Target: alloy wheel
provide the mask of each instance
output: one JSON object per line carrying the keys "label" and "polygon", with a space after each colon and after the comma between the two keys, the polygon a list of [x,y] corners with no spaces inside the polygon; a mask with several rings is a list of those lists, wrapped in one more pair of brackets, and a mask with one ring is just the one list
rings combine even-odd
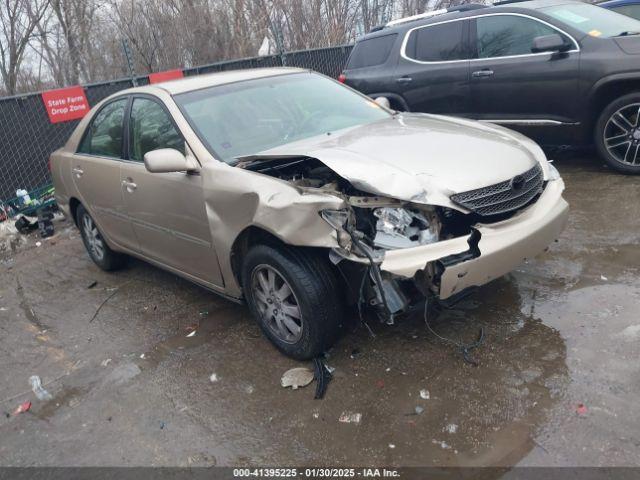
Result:
{"label": "alloy wheel", "polygon": [[96,260],[101,261],[104,257],[105,252],[104,243],[100,234],[96,226],[90,216],[85,214],[82,219],[84,235],[88,249],[91,254]]}
{"label": "alloy wheel", "polygon": [[255,267],[251,276],[251,285],[253,297],[260,315],[264,323],[279,340],[292,344],[300,340],[303,332],[303,325],[301,309],[298,301],[288,282],[276,269],[269,265],[262,264]]}
{"label": "alloy wheel", "polygon": [[625,165],[640,165],[640,103],[634,103],[623,107],[618,110],[610,117],[605,126],[603,136],[605,146],[609,154],[618,162]]}

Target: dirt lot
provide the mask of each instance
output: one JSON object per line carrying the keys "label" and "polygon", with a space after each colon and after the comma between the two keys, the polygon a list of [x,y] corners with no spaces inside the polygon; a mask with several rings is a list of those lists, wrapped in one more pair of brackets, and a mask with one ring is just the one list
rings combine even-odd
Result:
{"label": "dirt lot", "polygon": [[[433,322],[437,333],[470,342],[484,325],[487,340],[474,354],[480,367],[464,363],[458,350],[430,335],[420,317],[393,326],[373,325],[375,338],[357,323],[329,353],[328,364],[336,369],[324,400],[313,400],[314,386],[294,391],[280,387],[281,373],[300,364],[282,356],[262,336],[246,309],[142,262],[132,261],[127,269],[112,275],[100,271],[85,254],[78,232],[68,223],[57,224],[57,235],[36,248],[34,235],[12,253],[4,254],[0,268],[0,411],[11,413],[25,399],[34,402],[29,413],[0,417],[0,465],[301,465],[504,466],[517,465],[640,465],[640,348],[640,179],[610,173],[595,159],[566,154],[556,163],[567,182],[566,196],[572,207],[569,227],[549,252],[489,285]],[[29,376],[38,374],[54,399],[42,402],[30,391]],[[360,424],[338,422],[343,411],[362,414]],[[195,336],[187,337],[189,326],[197,326]],[[420,390],[428,390],[428,399],[421,398]]]}

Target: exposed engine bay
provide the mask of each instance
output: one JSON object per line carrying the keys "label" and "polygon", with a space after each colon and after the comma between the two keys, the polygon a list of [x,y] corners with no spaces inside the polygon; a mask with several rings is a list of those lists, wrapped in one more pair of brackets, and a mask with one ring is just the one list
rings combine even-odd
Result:
{"label": "exposed engine bay", "polygon": [[[438,275],[441,270],[437,265],[426,265],[424,271],[413,279],[403,279],[381,271],[378,264],[386,251],[423,246],[456,236],[467,235],[471,232],[471,222],[476,222],[472,215],[466,215],[452,209],[408,202],[374,195],[357,189],[320,161],[310,157],[273,158],[239,162],[237,166],[286,181],[302,189],[311,189],[323,191],[342,197],[348,206],[348,210],[325,210],[321,212],[321,217],[335,228],[341,249],[331,252],[331,259],[341,270],[344,276],[353,280],[350,284],[357,287],[353,300],[376,308],[381,319],[392,324],[396,315],[408,311],[412,304],[438,293]],[[346,258],[354,261],[354,255],[365,260],[358,263],[341,261]]]}

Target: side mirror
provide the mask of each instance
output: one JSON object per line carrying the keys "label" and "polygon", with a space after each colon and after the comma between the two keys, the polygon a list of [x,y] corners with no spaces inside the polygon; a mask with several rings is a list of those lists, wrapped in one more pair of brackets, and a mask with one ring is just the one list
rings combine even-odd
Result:
{"label": "side mirror", "polygon": [[177,150],[168,148],[164,148],[147,152],[144,156],[144,161],[146,169],[150,172],[155,173],[162,173],[188,171],[196,171],[198,168],[194,161]]}
{"label": "side mirror", "polygon": [[551,52],[565,52],[571,48],[571,44],[567,43],[559,34],[549,34],[551,35],[538,36],[533,39],[531,51],[532,53]]}
{"label": "side mirror", "polygon": [[381,96],[374,99],[375,103],[377,103],[379,105],[388,109],[392,109],[391,108],[390,102],[388,98],[383,96]]}

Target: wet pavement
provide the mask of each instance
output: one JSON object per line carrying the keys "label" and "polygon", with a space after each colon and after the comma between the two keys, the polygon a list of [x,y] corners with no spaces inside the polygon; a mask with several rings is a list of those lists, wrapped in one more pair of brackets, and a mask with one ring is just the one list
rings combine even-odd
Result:
{"label": "wet pavement", "polygon": [[[428,320],[438,334],[465,343],[473,342],[483,326],[486,342],[472,353],[478,368],[464,362],[458,349],[429,333],[420,315],[394,326],[372,325],[375,337],[356,323],[329,353],[328,364],[336,370],[323,400],[314,400],[314,384],[294,391],[280,387],[280,376],[291,367],[310,365],[281,356],[264,337],[245,309],[157,268],[135,260],[122,272],[111,274],[100,271],[85,254],[78,232],[68,223],[57,224],[57,235],[36,248],[33,236],[0,257],[0,412],[0,465],[112,466],[117,465],[269,465],[506,466],[517,465],[590,466],[632,466],[640,464],[640,348],[640,179],[612,173],[591,156],[564,153],[556,164],[567,182],[566,196],[572,207],[568,228],[548,252],[486,286],[454,308]],[[54,400],[38,401],[29,386],[29,376],[38,374]],[[27,399],[33,403],[30,412],[6,417]],[[360,423],[340,423],[342,413],[361,413]]]}

